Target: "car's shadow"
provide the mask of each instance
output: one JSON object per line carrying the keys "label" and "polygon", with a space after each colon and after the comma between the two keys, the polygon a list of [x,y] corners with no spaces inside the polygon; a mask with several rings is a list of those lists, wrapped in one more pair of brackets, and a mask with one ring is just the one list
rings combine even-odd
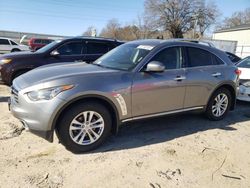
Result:
{"label": "car's shadow", "polygon": [[250,103],[238,102],[236,110],[229,113],[225,119],[221,121],[210,121],[200,114],[190,113],[151,119],[129,123],[121,127],[119,133],[115,136],[111,136],[106,143],[94,152],[105,152],[119,150],[135,148],[159,143],[168,141],[184,136],[190,135],[199,132],[205,131],[211,129],[222,129],[226,131],[233,131],[237,130],[237,126],[241,126],[235,123],[243,122],[250,120]]}

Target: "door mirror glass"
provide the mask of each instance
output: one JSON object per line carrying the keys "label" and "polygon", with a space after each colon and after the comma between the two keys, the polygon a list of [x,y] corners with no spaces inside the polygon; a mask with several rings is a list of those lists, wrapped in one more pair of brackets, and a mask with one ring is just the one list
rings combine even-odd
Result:
{"label": "door mirror glass", "polygon": [[164,72],[165,68],[165,67],[161,62],[157,61],[152,61],[148,63],[145,71],[148,72]]}
{"label": "door mirror glass", "polygon": [[61,54],[57,51],[57,50],[53,50],[50,54],[52,56],[57,56]]}

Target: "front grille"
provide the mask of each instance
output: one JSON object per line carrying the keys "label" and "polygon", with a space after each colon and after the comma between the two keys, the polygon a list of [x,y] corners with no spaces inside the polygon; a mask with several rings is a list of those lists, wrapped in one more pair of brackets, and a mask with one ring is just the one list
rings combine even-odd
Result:
{"label": "front grille", "polygon": [[18,103],[18,92],[12,85],[11,90],[11,95],[12,95],[14,100],[15,100],[16,103]]}

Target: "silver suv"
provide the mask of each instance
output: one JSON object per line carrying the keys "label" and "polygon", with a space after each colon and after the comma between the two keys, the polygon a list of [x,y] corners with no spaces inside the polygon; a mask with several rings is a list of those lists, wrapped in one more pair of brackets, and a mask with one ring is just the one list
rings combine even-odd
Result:
{"label": "silver suv", "polygon": [[239,71],[231,62],[225,53],[217,49],[202,45],[188,42],[178,41],[146,40],[129,42],[114,49],[97,60],[92,64],[79,63],[64,64],[64,63],[40,67],[29,72],[15,79],[13,83],[10,104],[10,108],[14,116],[21,120],[24,126],[33,133],[51,142],[53,141],[53,135],[54,129],[60,141],[66,148],[74,152],[83,152],[91,150],[103,143],[110,133],[117,133],[120,123],[141,119],[194,110],[204,112],[210,120],[220,120],[225,117],[229,110],[233,110],[235,106],[236,93],[238,84]]}

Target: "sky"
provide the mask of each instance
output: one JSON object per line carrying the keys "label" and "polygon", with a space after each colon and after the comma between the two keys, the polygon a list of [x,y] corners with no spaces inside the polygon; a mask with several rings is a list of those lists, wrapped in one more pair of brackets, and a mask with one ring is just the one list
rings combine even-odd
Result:
{"label": "sky", "polygon": [[[136,21],[138,16],[143,14],[144,6],[144,0],[0,0],[0,30],[27,32],[73,36],[80,35],[90,26],[97,28],[97,32],[100,32],[102,28],[106,25],[109,20],[115,18],[123,25],[132,23]],[[224,17],[230,16],[233,12],[243,10],[248,7],[250,7],[250,0],[214,0],[221,12],[221,20]]]}

